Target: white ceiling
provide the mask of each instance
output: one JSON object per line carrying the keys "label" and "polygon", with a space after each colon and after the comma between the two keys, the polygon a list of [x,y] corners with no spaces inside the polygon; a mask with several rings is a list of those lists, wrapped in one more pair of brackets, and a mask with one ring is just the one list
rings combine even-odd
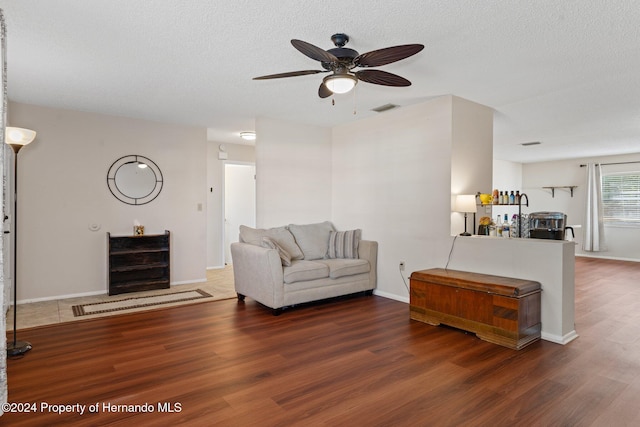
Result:
{"label": "white ceiling", "polygon": [[[7,25],[8,95],[11,101],[207,127],[210,141],[238,143],[238,131],[253,130],[256,117],[267,117],[324,126],[336,125],[374,115],[370,109],[389,103],[405,106],[450,93],[495,109],[495,158],[523,162],[640,152],[640,6],[633,0],[482,0],[353,0],[347,1],[247,0],[0,0]],[[319,68],[319,64],[295,50],[289,40],[297,38],[325,49],[332,48],[331,34],[346,32],[351,39],[347,47],[363,52],[400,44],[421,43],[426,48],[416,56],[379,68],[403,76],[414,83],[409,88],[390,88],[360,82],[355,93],[335,96],[336,106],[316,96],[323,74],[254,82],[253,76]],[[541,140],[541,145],[523,148],[520,143]]]}

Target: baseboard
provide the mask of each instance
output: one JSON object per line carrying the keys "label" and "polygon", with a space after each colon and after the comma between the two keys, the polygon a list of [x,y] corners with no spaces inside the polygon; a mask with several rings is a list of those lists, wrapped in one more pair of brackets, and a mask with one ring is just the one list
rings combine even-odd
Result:
{"label": "baseboard", "polygon": [[599,259],[615,260],[619,261],[640,262],[640,260],[638,259],[628,258],[616,257],[598,256],[587,254],[575,254],[576,257],[594,258]]}
{"label": "baseboard", "polygon": [[541,334],[541,339],[552,342],[563,345],[565,345],[577,338],[579,336],[574,329],[568,333],[563,336],[560,336],[543,332]]}
{"label": "baseboard", "polygon": [[171,281],[170,286],[175,286],[191,284],[198,283],[206,282],[207,280],[205,276],[204,278],[193,280],[184,281],[176,282],[172,282]]}
{"label": "baseboard", "polygon": [[91,292],[72,294],[54,296],[38,298],[19,300],[17,301],[18,305],[23,304],[48,301],[53,301],[63,299],[94,296],[97,295],[103,295],[108,293],[105,291],[93,291]]}
{"label": "baseboard", "polygon": [[226,267],[226,265],[223,265],[219,266],[210,266],[206,267],[206,270],[212,270],[225,269]]}
{"label": "baseboard", "polygon": [[408,296],[404,297],[378,290],[373,290],[374,295],[379,296],[390,299],[402,302],[409,304],[410,301]]}

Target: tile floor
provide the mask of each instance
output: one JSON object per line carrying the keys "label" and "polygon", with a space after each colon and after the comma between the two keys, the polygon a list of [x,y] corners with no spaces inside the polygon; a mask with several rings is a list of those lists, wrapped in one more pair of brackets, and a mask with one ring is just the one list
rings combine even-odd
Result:
{"label": "tile floor", "polygon": [[[113,296],[101,295],[37,302],[18,305],[17,316],[17,330],[51,324],[108,316],[115,313],[102,313],[75,317],[72,310],[72,305],[86,304],[125,298],[133,296],[141,296],[154,295],[166,293],[167,289],[148,291]],[[207,281],[203,282],[184,285],[172,286],[171,290],[187,291],[193,289],[201,289],[214,297],[192,301],[175,302],[170,305],[178,305],[232,298],[236,296],[233,284],[233,271],[230,265],[223,269],[207,270]],[[13,306],[7,312],[6,331],[13,331]],[[144,310],[157,307],[145,307],[127,310],[126,313]]]}

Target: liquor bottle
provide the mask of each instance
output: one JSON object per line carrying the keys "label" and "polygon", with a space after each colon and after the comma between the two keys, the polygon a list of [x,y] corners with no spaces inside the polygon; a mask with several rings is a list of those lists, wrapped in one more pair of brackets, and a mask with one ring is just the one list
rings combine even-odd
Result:
{"label": "liquor bottle", "polygon": [[503,204],[504,195],[503,191],[500,191],[499,194],[498,204]]}
{"label": "liquor bottle", "polygon": [[509,196],[508,191],[505,191],[502,203],[506,205],[510,204],[509,203]]}
{"label": "liquor bottle", "polygon": [[514,191],[511,191],[509,197],[509,204],[511,205],[515,204],[515,198]]}
{"label": "liquor bottle", "polygon": [[497,237],[502,237],[503,229],[502,223],[500,215],[497,215],[496,226]]}
{"label": "liquor bottle", "polygon": [[520,195],[519,191],[520,190],[516,191],[515,198],[515,204],[519,205],[520,203]]}
{"label": "liquor bottle", "polygon": [[508,219],[508,214],[504,214],[504,221],[502,225],[502,237],[506,237],[506,238],[510,237],[510,227]]}

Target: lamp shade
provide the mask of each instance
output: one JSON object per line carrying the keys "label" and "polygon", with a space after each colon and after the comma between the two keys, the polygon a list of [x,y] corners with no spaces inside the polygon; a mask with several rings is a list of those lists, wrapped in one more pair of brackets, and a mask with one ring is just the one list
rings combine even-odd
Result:
{"label": "lamp shade", "polygon": [[14,127],[6,127],[5,138],[5,142],[10,145],[14,145],[23,146],[28,144],[34,140],[36,135],[35,131],[27,129]]}
{"label": "lamp shade", "polygon": [[357,78],[350,74],[335,74],[328,76],[323,79],[325,85],[331,92],[341,94],[346,93],[353,89],[357,83]]}
{"label": "lamp shade", "polygon": [[455,202],[455,211],[458,212],[468,213],[472,213],[476,212],[477,208],[476,203],[476,199],[475,195],[457,195]]}

